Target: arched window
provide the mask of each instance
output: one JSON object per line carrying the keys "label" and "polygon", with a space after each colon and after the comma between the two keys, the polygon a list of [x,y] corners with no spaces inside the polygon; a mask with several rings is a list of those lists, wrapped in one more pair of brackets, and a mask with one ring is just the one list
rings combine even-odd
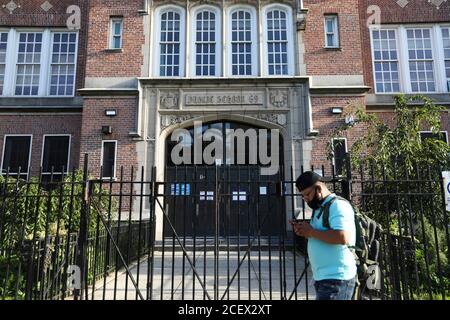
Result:
{"label": "arched window", "polygon": [[191,62],[191,74],[194,76],[219,76],[220,74],[221,59],[220,44],[221,40],[220,19],[220,13],[218,9],[208,6],[196,8],[192,11],[193,28],[191,30],[192,47],[191,51],[195,53],[192,57]]}
{"label": "arched window", "polygon": [[257,54],[258,50],[256,46],[256,16],[254,8],[247,7],[239,7],[230,11],[229,41],[231,48],[228,64],[229,64],[230,75],[235,76],[255,76],[257,73]]}
{"label": "arched window", "polygon": [[184,76],[185,44],[184,46],[185,36],[184,13],[183,9],[173,6],[168,6],[157,10],[156,32],[157,46],[155,50],[156,55],[154,60],[156,65],[154,75],[164,77],[177,77]]}
{"label": "arched window", "polygon": [[265,51],[264,55],[265,63],[264,62],[265,68],[264,73],[269,76],[274,76],[293,75],[293,38],[291,16],[291,10],[288,6],[276,5],[272,5],[263,9],[264,15],[264,45]]}

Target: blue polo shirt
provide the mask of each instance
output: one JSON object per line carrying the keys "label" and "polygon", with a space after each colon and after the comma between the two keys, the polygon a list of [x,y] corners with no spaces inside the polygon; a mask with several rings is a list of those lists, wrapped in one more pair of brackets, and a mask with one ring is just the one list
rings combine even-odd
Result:
{"label": "blue polo shirt", "polygon": [[[329,244],[317,239],[310,237],[308,240],[308,253],[314,280],[318,281],[326,279],[349,280],[356,276],[357,271],[355,257],[347,245],[343,245]],[[344,230],[350,232],[350,246],[354,246],[356,234],[353,209],[349,203],[338,199],[333,202],[330,207],[329,218],[330,228],[334,230]],[[316,210],[313,218],[310,223],[314,229],[323,231],[327,230],[322,224],[323,214],[317,218],[322,208]],[[322,206],[336,196],[335,194],[330,194],[323,203]]]}

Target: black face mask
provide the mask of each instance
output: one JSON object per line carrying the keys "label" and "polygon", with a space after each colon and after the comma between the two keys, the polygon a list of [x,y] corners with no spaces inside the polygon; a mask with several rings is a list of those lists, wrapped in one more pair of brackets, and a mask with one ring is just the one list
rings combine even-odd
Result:
{"label": "black face mask", "polygon": [[311,201],[307,202],[308,206],[314,210],[315,210],[319,209],[322,204],[324,200],[324,199],[319,200],[317,196],[317,189],[316,187],[315,192],[313,199]]}

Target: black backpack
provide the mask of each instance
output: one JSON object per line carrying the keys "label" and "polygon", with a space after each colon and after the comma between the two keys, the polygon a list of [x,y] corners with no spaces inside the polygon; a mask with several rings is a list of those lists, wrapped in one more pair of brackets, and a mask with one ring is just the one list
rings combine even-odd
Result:
{"label": "black backpack", "polygon": [[[344,198],[337,196],[326,202],[319,213],[318,218],[323,214],[322,224],[324,228],[331,229],[329,221],[330,208],[333,203],[338,200],[347,202],[351,205],[355,214],[355,227],[356,233],[355,246],[349,246],[355,257],[357,268],[357,283],[353,299],[362,299],[362,295],[367,287],[367,280],[372,274],[368,272],[368,266],[377,266],[379,257],[382,234],[382,228],[380,224],[359,211],[357,207],[354,206]],[[313,213],[313,218],[314,216],[315,210]]]}

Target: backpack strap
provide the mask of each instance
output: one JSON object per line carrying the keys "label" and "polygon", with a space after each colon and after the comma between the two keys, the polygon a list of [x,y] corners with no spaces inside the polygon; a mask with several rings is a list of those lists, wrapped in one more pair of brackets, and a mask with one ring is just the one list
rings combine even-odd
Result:
{"label": "backpack strap", "polygon": [[[323,217],[322,221],[323,227],[327,229],[331,229],[329,221],[330,209],[331,205],[336,201],[338,197],[334,197],[323,206],[322,209],[321,213],[323,213]],[[320,218],[320,215],[317,217]]]}
{"label": "backpack strap", "polygon": [[[330,209],[331,205],[337,200],[342,200],[346,202],[348,202],[348,200],[342,197],[336,195],[336,196],[326,203],[325,204],[322,208],[323,216],[323,221],[322,219],[323,225],[323,227],[327,229],[331,229],[329,221]],[[317,217],[320,218],[320,215]]]}

